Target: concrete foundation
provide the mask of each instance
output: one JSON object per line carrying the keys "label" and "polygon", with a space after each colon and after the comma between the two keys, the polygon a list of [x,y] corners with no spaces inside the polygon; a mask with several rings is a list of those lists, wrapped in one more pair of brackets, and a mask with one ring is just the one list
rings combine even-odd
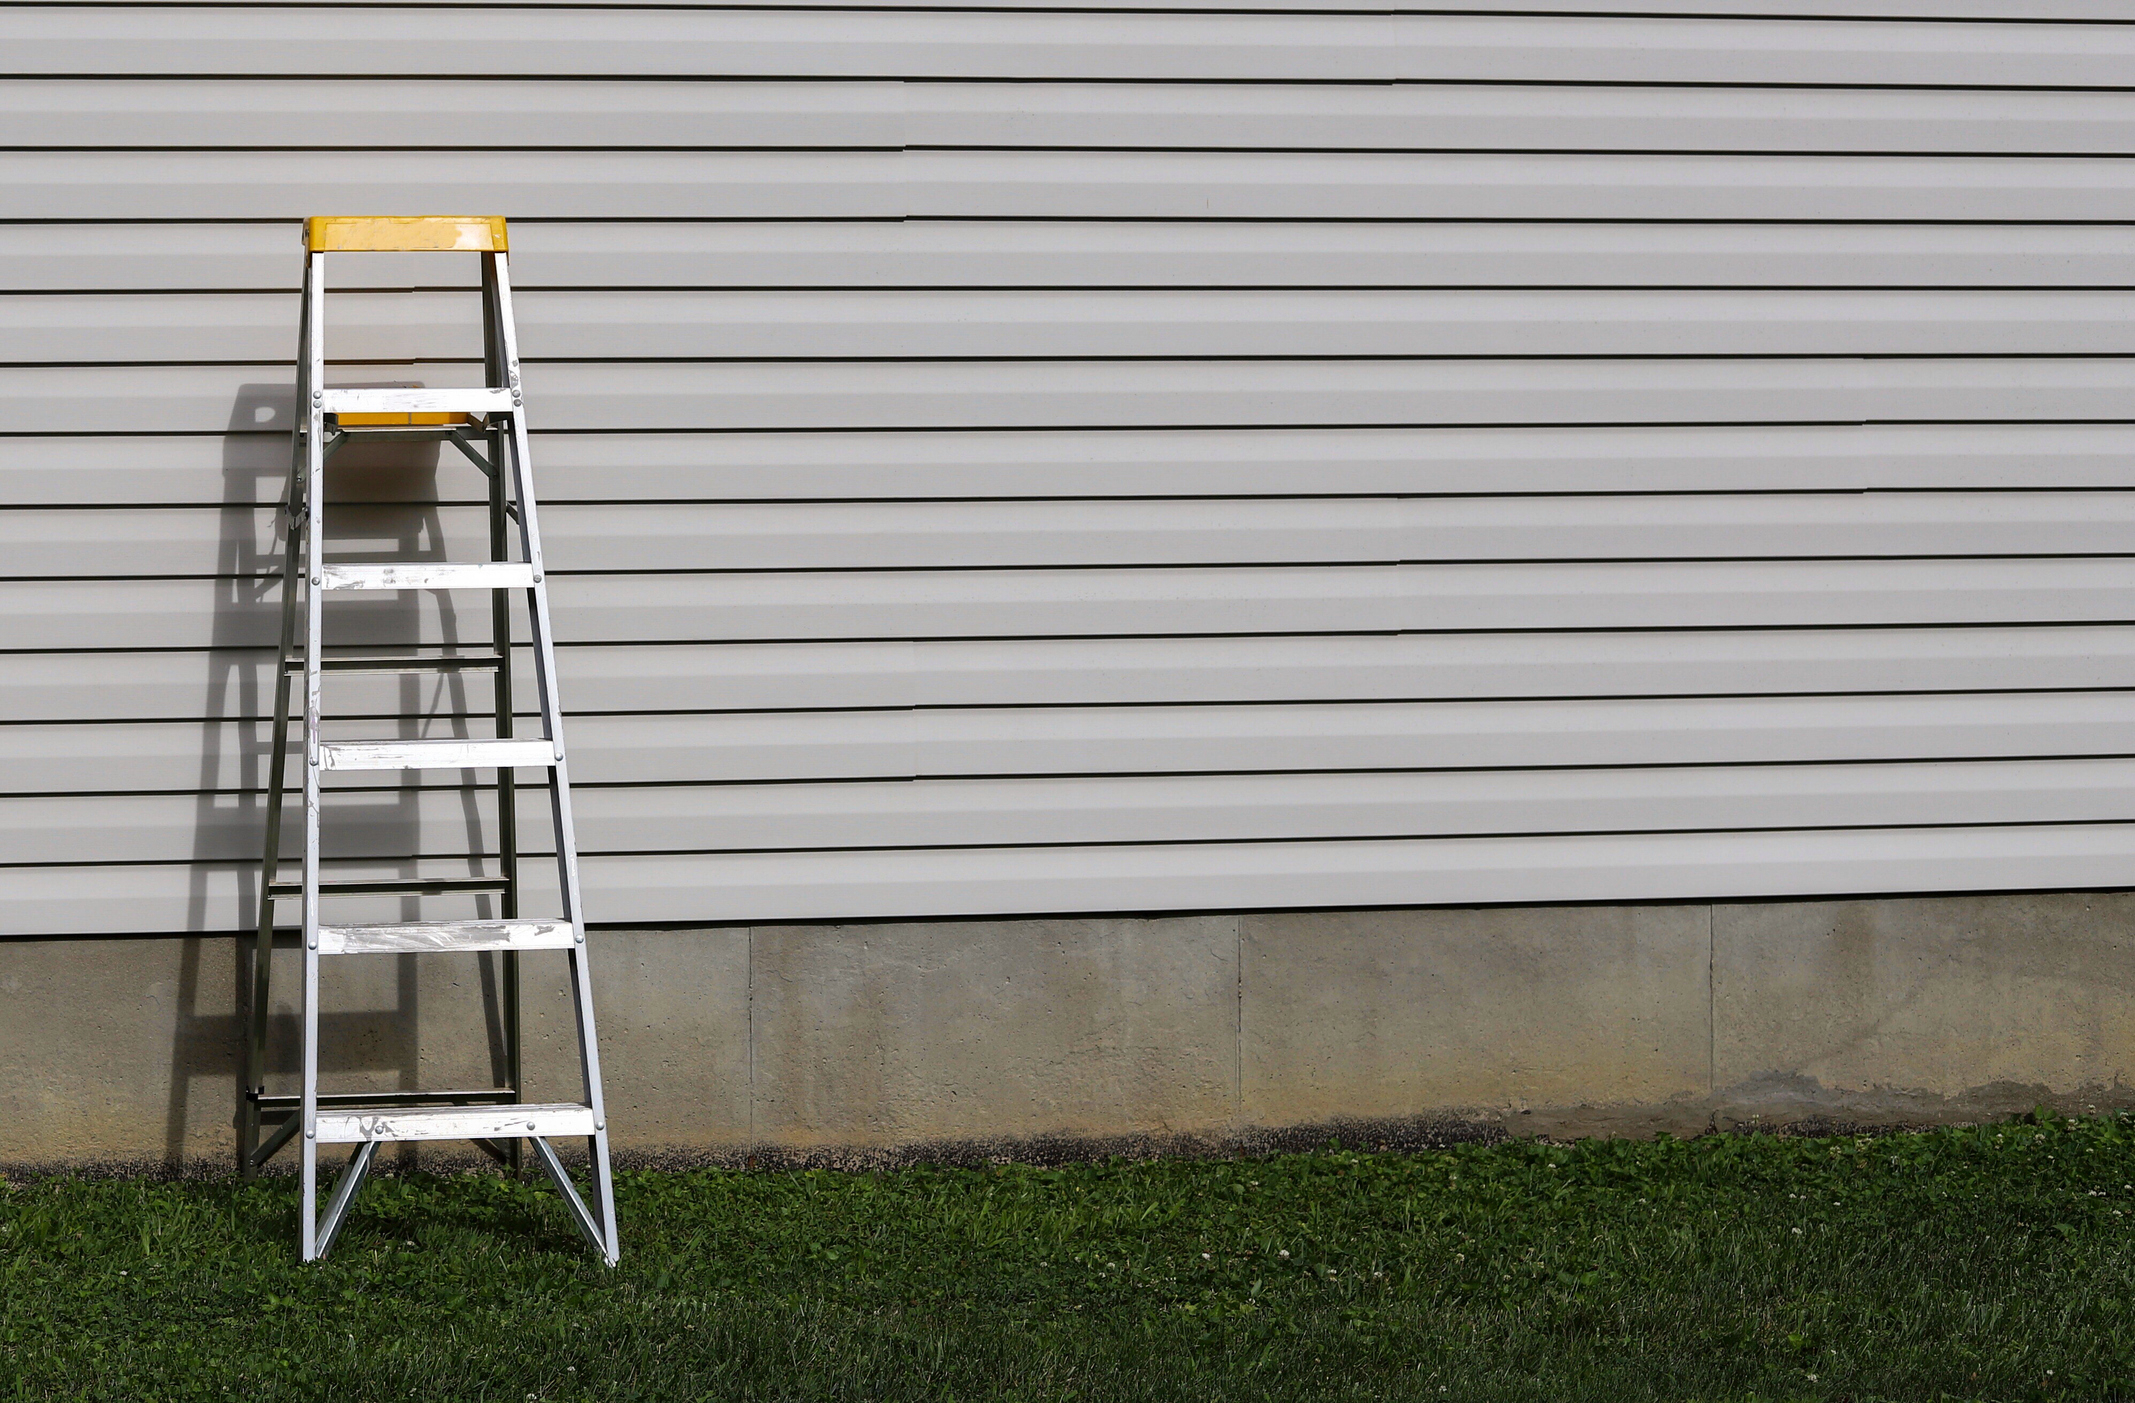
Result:
{"label": "concrete foundation", "polygon": [[[1342,1129],[1366,1141],[1458,1133],[1631,1134],[1812,1121],[1895,1124],[1988,1118],[2046,1103],[2073,1110],[2135,1104],[2135,896],[2071,894],[1739,905],[1388,911],[599,933],[594,958],[612,1127],[619,1153],[716,1161],[884,1162],[911,1158],[1251,1147]],[[0,1164],[228,1167],[232,1152],[246,950],[232,939],[0,941]],[[377,956],[327,965],[327,1088],[489,1085],[499,1050],[493,958]],[[575,1070],[559,956],[528,956],[525,1004],[532,1096],[572,1095]],[[277,956],[276,1080],[293,1089],[295,951]]]}

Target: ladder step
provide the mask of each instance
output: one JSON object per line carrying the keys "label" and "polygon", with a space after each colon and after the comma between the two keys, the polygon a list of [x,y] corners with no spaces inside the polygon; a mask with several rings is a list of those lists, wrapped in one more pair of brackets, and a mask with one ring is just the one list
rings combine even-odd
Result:
{"label": "ladder step", "polygon": [[478,562],[474,563],[410,562],[360,565],[325,565],[321,571],[322,588],[329,590],[363,590],[529,588],[536,582],[531,565],[515,562]]}
{"label": "ladder step", "polygon": [[363,414],[466,413],[479,414],[510,413],[514,407],[509,389],[485,388],[409,388],[364,388],[322,389],[318,399],[325,414]]}
{"label": "ladder step", "polygon": [[[496,669],[507,660],[494,653],[432,656],[414,655],[383,655],[367,657],[321,658],[321,671],[387,673],[434,670],[443,671]],[[285,659],[283,666],[292,673],[302,673],[305,669],[305,660],[300,656]]]}
{"label": "ladder step", "polygon": [[321,769],[346,771],[542,767],[557,764],[557,746],[544,739],[441,739],[437,740],[322,742],[318,747]]}
{"label": "ladder step", "polygon": [[320,925],[318,950],[323,955],[424,952],[559,949],[570,949],[575,942],[571,922],[557,920],[498,920],[337,925]]}
{"label": "ladder step", "polygon": [[590,1106],[575,1104],[526,1104],[511,1106],[457,1106],[319,1111],[316,1116],[317,1142],[339,1144],[384,1141],[514,1139],[530,1136],[590,1136],[596,1132],[595,1118]]}
{"label": "ladder step", "polygon": [[[430,1105],[511,1104],[517,1095],[510,1087],[472,1090],[423,1092],[391,1091],[345,1093],[322,1093],[316,1098],[320,1108],[399,1108]],[[296,1094],[270,1094],[247,1090],[246,1099],[257,1104],[264,1113],[278,1114],[302,1106],[302,1097]]]}
{"label": "ladder step", "polygon": [[[383,878],[320,882],[321,896],[396,894],[490,893],[509,890],[511,884],[503,878]],[[268,888],[269,898],[300,898],[303,889],[301,882],[274,882]]]}

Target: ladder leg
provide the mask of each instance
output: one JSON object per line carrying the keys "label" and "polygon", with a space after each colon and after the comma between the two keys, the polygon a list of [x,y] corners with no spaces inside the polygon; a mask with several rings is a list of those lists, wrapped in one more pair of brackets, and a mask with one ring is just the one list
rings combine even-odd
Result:
{"label": "ladder leg", "polygon": [[[499,1001],[504,1060],[503,1084],[512,1091],[514,1104],[524,1100],[520,957],[516,951],[505,951],[499,961]],[[506,884],[499,898],[499,915],[507,920],[519,917],[515,772],[499,768],[496,781],[499,878]],[[513,736],[510,599],[507,591],[491,591],[492,649],[503,661],[494,674],[493,694],[495,735],[502,738]],[[511,558],[507,530],[504,434],[499,425],[489,433],[489,523],[491,560],[502,561]],[[482,282],[486,384],[505,384],[505,351],[500,331],[495,258],[482,258]],[[514,1138],[506,1147],[506,1165],[516,1177],[522,1170],[522,1142]]]}
{"label": "ladder leg", "polygon": [[302,1041],[301,1243],[304,1262],[319,1258],[317,1203],[317,1105],[318,1095],[320,812],[320,709],[321,701],[323,522],[323,414],[319,403],[323,381],[323,254],[314,251],[308,255],[305,287],[306,361],[310,394],[298,410],[307,415],[305,479],[306,645],[305,653],[304,794],[305,818],[302,905],[303,946]]}
{"label": "ladder leg", "polygon": [[[524,1102],[521,1012],[521,978],[520,957],[518,951],[506,951],[501,954],[499,965],[500,1020],[504,1043],[505,1067],[503,1085],[511,1092],[511,1104]],[[506,1143],[504,1163],[514,1178],[523,1172],[522,1141],[514,1139]],[[510,802],[510,791],[500,785],[500,803]],[[506,902],[506,918],[516,914]]]}
{"label": "ladder leg", "polygon": [[615,1210],[614,1189],[591,997],[591,983],[581,922],[577,943],[569,954],[573,1000],[578,1016],[582,1073],[595,1120],[595,1132],[588,1142],[593,1178],[596,1211],[602,1239],[599,1245],[606,1265],[614,1266],[619,1260],[619,1238]]}
{"label": "ladder leg", "polygon": [[[302,440],[292,430],[292,464],[282,510],[282,526],[286,536],[282,577],[281,630],[275,660],[275,709],[266,788],[265,831],[252,966],[252,987],[248,1013],[245,1089],[239,1136],[239,1166],[242,1179],[254,1179],[264,1158],[260,1153],[261,1117],[259,1098],[264,1095],[275,905],[272,889],[277,878],[284,799],[291,688],[289,661],[293,654],[305,503],[301,492]],[[308,366],[300,356],[296,388],[298,408],[308,403]],[[305,340],[300,312],[300,351]]]}
{"label": "ladder leg", "polygon": [[514,404],[509,427],[509,462],[523,558],[531,566],[533,584],[528,593],[531,641],[542,716],[547,736],[556,747],[549,780],[561,910],[574,929],[569,964],[584,1089],[595,1122],[590,1144],[603,1259],[612,1266],[620,1257],[601,1077],[567,767],[564,756],[553,642],[530,458],[528,429],[523,406],[506,254],[487,254],[496,286],[497,338]]}

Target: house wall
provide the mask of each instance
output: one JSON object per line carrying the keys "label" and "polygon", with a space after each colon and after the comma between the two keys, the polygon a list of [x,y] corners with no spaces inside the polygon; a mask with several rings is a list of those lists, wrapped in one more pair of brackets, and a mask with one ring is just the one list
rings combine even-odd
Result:
{"label": "house wall", "polygon": [[[2135,376],[2135,4],[1744,0],[1639,16],[1468,3],[1458,13],[1227,9],[93,6],[0,8],[0,898],[0,927],[89,981],[145,988],[252,923],[300,248],[296,221],[312,212],[470,212],[508,215],[590,913],[617,951],[673,942],[681,986],[724,1008],[726,943],[799,923],[989,921],[998,941],[1151,917],[1293,931],[1302,999],[1343,916],[1223,914],[1520,904],[1544,948],[1576,950],[1591,907],[2109,888],[2135,884],[2135,564],[2128,555]],[[477,374],[472,260],[373,255],[336,262],[328,344],[338,379],[465,383]],[[486,544],[472,473],[405,446],[336,460],[327,537],[342,558],[465,556]],[[434,781],[336,789],[325,840],[336,876],[464,873],[495,841],[487,797]],[[484,686],[369,677],[329,688],[333,735],[449,734],[490,705]],[[412,592],[329,609],[339,643],[481,642],[487,609]],[[1296,1115],[1380,1114],[1364,1082]],[[1255,1124],[1237,1072],[1221,1124]],[[1594,1037],[1631,1015],[1597,994]],[[1483,1105],[1454,1079],[1421,1102]]]}

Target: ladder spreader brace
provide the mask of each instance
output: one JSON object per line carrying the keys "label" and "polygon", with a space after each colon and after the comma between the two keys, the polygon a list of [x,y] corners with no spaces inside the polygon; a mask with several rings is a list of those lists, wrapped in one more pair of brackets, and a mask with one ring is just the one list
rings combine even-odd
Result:
{"label": "ladder spreader brace", "polygon": [[[316,1261],[329,1250],[381,1143],[468,1139],[516,1168],[521,1141],[529,1142],[581,1233],[608,1265],[618,1261],[619,1245],[555,665],[510,294],[505,220],[499,218],[318,218],[308,219],[290,482],[284,505],[283,609],[239,1147],[241,1172],[249,1178],[292,1139],[301,1145],[302,1258]],[[504,1073],[499,1086],[467,1091],[319,1093],[319,962],[343,954],[499,951]],[[325,384],[324,296],[328,252],[469,251],[480,255],[486,375],[480,389],[334,388]],[[489,478],[489,561],[335,564],[324,561],[323,468],[328,455],[353,440],[380,438],[449,442]],[[321,877],[321,772],[493,769],[498,800],[496,876],[325,881]],[[346,672],[466,672],[493,672],[495,736],[487,739],[324,740],[320,728],[323,677]],[[489,590],[493,641],[479,653],[327,656],[323,642],[324,602],[339,590]],[[518,955],[553,948],[568,957],[584,1093],[578,1102],[533,1105],[523,1101]],[[300,899],[303,971],[301,1094],[270,1096],[264,1091],[275,902]],[[514,767],[548,769],[561,915],[534,919],[520,917]],[[496,919],[340,925],[321,918],[324,900],[383,894],[492,894],[499,905]],[[279,881],[281,829],[292,718],[292,683],[302,675],[301,743],[304,802],[302,881]],[[513,735],[510,590],[525,591],[543,736]],[[592,1164],[592,1204],[582,1198],[549,1140],[585,1136]],[[330,1143],[355,1146],[322,1215],[317,1202],[318,1151]],[[297,640],[299,583],[304,602],[304,640]]]}

